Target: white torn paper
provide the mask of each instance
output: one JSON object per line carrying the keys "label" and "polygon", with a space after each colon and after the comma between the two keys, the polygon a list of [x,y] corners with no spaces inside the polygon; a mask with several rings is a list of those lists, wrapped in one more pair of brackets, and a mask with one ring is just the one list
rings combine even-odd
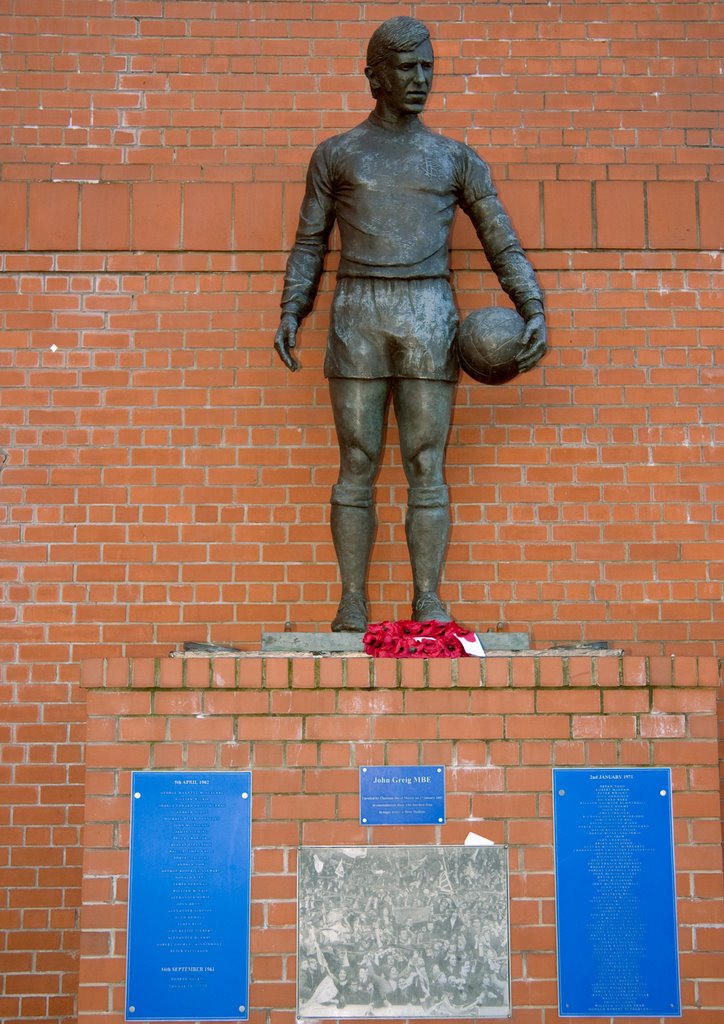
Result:
{"label": "white torn paper", "polygon": [[488,846],[496,844],[492,841],[473,832],[469,832],[464,842],[465,846],[473,845]]}
{"label": "white torn paper", "polygon": [[477,634],[475,634],[474,640],[468,640],[462,636],[458,636],[458,639],[463,648],[468,655],[480,657],[485,657],[485,651]]}

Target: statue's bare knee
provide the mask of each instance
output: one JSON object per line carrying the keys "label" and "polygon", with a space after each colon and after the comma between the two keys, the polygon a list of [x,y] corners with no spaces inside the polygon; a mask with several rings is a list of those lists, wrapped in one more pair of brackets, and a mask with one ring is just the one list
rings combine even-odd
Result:
{"label": "statue's bare knee", "polygon": [[342,448],[341,453],[339,482],[351,485],[371,487],[377,468],[377,459],[362,448],[355,445],[351,445]]}
{"label": "statue's bare knee", "polygon": [[443,475],[444,453],[439,446],[429,445],[418,450],[405,460],[405,470],[409,485],[413,487],[434,487],[443,485]]}

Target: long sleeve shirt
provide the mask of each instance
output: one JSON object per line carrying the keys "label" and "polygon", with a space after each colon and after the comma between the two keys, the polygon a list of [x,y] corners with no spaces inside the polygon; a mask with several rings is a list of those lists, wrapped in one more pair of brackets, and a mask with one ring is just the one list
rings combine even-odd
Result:
{"label": "long sleeve shirt", "polygon": [[416,118],[402,128],[389,128],[373,113],[360,126],[320,143],[310,162],[296,239],[287,264],[281,308],[301,320],[312,309],[332,228],[336,219],[341,236],[341,257],[337,277],[429,278],[449,276],[449,235],[456,209],[459,205],[472,221],[487,258],[502,287],[524,318],[543,310],[543,294],[494,186],[488,166],[470,147],[429,130]]}

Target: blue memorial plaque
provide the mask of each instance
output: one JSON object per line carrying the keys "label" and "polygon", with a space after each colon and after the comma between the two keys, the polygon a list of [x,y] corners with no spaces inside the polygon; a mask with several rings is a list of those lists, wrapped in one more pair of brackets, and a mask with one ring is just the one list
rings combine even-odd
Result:
{"label": "blue memorial plaque", "polygon": [[445,822],[445,794],[444,771],[442,766],[365,767],[360,769],[360,821],[364,825],[440,824]]}
{"label": "blue memorial plaque", "polygon": [[249,772],[148,772],[133,772],[132,793],[126,994],[126,1021],[248,1020],[249,956],[251,776]]}
{"label": "blue memorial plaque", "polygon": [[681,1015],[679,983],[670,770],[653,768],[615,769],[554,769],[553,774],[559,1009],[560,1016],[672,1017]]}

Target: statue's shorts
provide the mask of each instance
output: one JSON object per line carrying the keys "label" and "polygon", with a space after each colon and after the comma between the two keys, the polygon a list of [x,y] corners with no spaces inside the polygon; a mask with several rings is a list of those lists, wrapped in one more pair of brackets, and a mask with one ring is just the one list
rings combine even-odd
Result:
{"label": "statue's shorts", "polygon": [[325,377],[366,379],[405,378],[456,381],[458,377],[458,363],[454,345],[454,339],[459,320],[449,282],[444,278],[415,279],[345,277],[338,280],[334,298],[324,368]]}

